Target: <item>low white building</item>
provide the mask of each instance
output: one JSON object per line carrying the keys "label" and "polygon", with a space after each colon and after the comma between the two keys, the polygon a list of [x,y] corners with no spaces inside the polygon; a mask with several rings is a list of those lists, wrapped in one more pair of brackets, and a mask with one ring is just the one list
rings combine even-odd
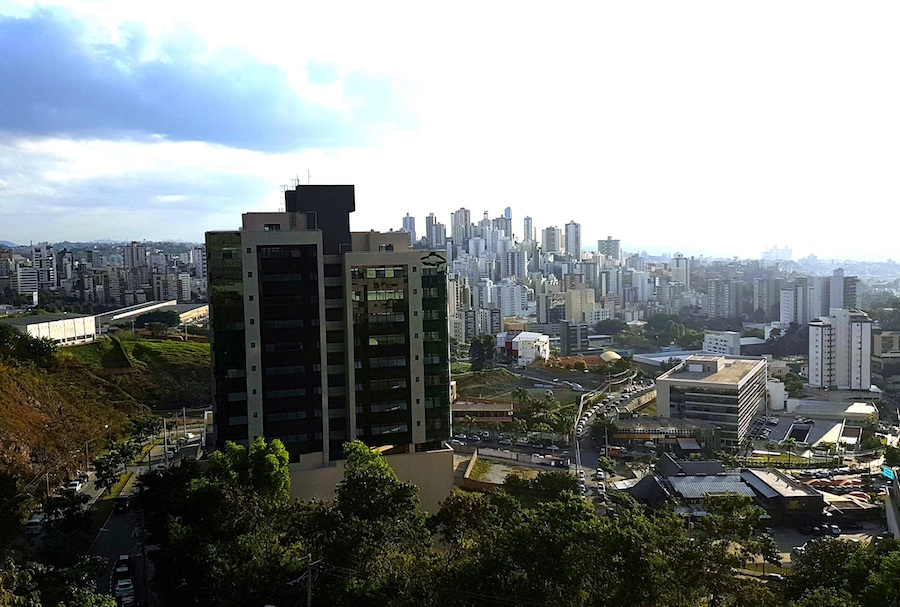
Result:
{"label": "low white building", "polygon": [[732,331],[705,331],[703,345],[703,350],[710,353],[737,356],[741,355],[741,340],[740,333]]}
{"label": "low white building", "polygon": [[75,314],[50,314],[48,315],[9,317],[2,320],[4,322],[13,326],[20,331],[28,334],[35,338],[46,338],[61,346],[76,345],[94,341],[96,334],[96,327],[95,316],[83,316]]}
{"label": "low white building", "polygon": [[548,335],[532,332],[521,332],[512,339],[512,353],[516,361],[518,366],[523,367],[527,366],[539,359],[547,361],[550,355],[550,339]]}

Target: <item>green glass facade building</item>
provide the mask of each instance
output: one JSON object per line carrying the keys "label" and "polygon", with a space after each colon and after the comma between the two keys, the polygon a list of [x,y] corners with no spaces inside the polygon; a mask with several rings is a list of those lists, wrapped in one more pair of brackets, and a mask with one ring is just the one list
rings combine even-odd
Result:
{"label": "green glass facade building", "polygon": [[293,461],[314,469],[342,457],[342,443],[357,438],[390,454],[440,449],[449,435],[449,349],[446,259],[443,252],[411,250],[406,233],[349,232],[349,215],[355,207],[353,186],[299,186],[285,193],[286,212],[245,214],[241,231],[207,233],[214,384],[214,444],[218,449],[228,440],[248,445],[257,436],[284,441]]}

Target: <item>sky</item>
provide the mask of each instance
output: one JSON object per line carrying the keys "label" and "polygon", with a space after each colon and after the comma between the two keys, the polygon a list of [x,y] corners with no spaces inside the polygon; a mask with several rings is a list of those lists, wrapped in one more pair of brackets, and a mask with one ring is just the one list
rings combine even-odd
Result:
{"label": "sky", "polygon": [[771,246],[792,247],[794,260],[805,256],[880,261],[898,258],[894,228],[900,215],[900,104],[898,2],[577,2],[552,4],[533,2],[257,2],[232,6],[159,0],[151,4],[114,1],[23,2],[0,0],[0,239],[14,242],[110,239],[202,241],[205,230],[236,229],[242,213],[283,207],[282,186],[290,182],[356,185],[352,230],[398,230],[406,212],[415,217],[421,234],[428,213],[449,225],[451,212],[462,207],[496,218],[511,206],[515,234],[521,239],[523,217],[531,215],[537,228],[577,221],[586,250],[610,235],[630,251],[752,258]]}

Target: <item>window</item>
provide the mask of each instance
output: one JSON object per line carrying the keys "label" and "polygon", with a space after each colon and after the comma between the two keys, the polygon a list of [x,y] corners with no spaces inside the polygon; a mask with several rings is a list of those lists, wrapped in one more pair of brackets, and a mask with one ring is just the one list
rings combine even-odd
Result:
{"label": "window", "polygon": [[252,271],[248,271],[247,274],[248,278],[252,278],[253,276],[253,275]]}
{"label": "window", "polygon": [[251,254],[252,251],[250,247],[247,247],[246,250],[247,254]]}
{"label": "window", "polygon": [[280,231],[281,227],[281,224],[275,223],[271,223],[273,224],[264,224],[264,231],[268,232],[271,231]]}

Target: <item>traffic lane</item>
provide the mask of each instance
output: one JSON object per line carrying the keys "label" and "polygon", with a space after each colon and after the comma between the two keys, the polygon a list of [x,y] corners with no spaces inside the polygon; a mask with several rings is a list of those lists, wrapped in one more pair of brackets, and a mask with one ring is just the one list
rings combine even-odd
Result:
{"label": "traffic lane", "polygon": [[139,517],[132,511],[125,513],[118,513],[114,510],[109,516],[89,550],[90,555],[103,557],[106,561],[103,572],[98,582],[98,586],[101,592],[113,595],[113,570],[120,554],[128,554],[136,560],[137,532],[139,525]]}
{"label": "traffic lane", "polygon": [[552,445],[546,445],[539,447],[532,445],[526,445],[502,443],[496,440],[488,439],[483,439],[476,441],[470,439],[452,438],[451,445],[454,440],[474,448],[489,448],[501,450],[507,450],[516,452],[546,455],[556,455],[569,454],[571,450],[561,447],[555,450],[548,448]]}

